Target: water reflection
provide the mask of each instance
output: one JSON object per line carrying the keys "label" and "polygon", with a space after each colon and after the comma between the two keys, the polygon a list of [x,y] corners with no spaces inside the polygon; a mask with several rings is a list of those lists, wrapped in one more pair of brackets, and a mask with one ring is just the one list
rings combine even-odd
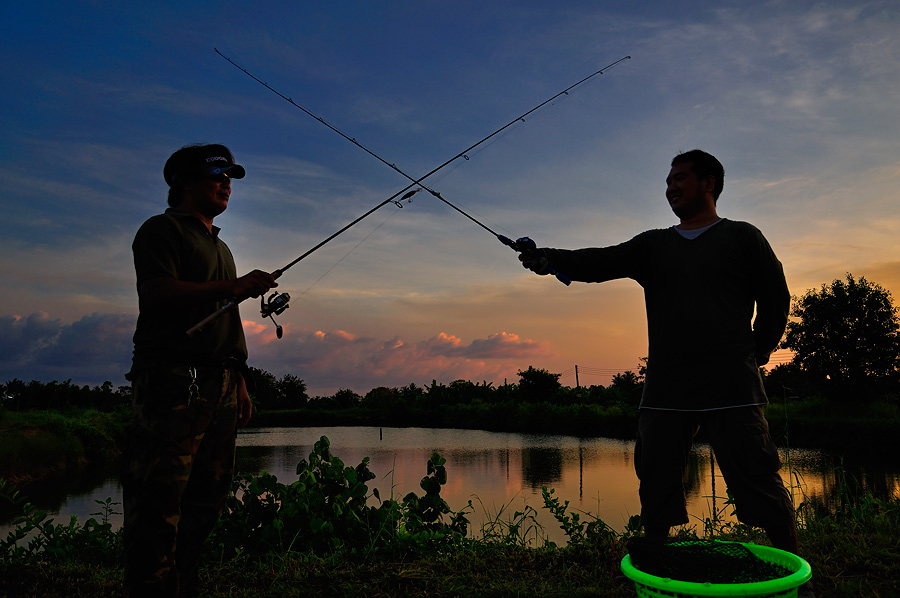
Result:
{"label": "water reflection", "polygon": [[[418,483],[426,473],[426,461],[434,450],[447,459],[448,481],[441,494],[455,511],[464,508],[471,499],[476,510],[470,518],[476,533],[485,522],[528,505],[538,510],[538,519],[551,539],[560,543],[565,540],[556,523],[542,505],[541,486],[554,487],[561,502],[570,501],[570,510],[579,510],[595,515],[620,532],[630,516],[639,513],[638,481],[633,470],[633,442],[605,439],[581,439],[572,437],[493,433],[480,431],[413,428],[322,428],[272,428],[243,433],[238,436],[237,470],[257,474],[266,470],[286,484],[296,479],[296,464],[313,450],[313,445],[323,434],[330,439],[332,452],[350,466],[358,465],[364,457],[371,457],[369,468],[378,476],[368,486],[379,490],[380,497],[400,499],[410,492],[422,493]],[[899,493],[898,464],[879,464],[848,456],[840,460],[817,451],[793,450],[782,458],[791,466],[782,470],[783,479],[792,486],[796,504],[808,497],[834,497],[841,468],[881,497]],[[104,478],[79,477],[80,486],[58,489],[51,483],[42,488],[28,488],[29,499],[61,521],[73,514],[82,522],[100,509],[94,501],[109,498],[121,503],[121,490],[113,472],[108,472]],[[699,444],[691,454],[684,482],[689,498],[688,510],[698,530],[702,530],[702,521],[723,508],[725,487],[709,447]]]}
{"label": "water reflection", "polygon": [[563,465],[563,453],[560,449],[545,447],[527,448],[522,450],[522,475],[523,479],[531,489],[540,489],[543,485],[554,486],[561,480]]}

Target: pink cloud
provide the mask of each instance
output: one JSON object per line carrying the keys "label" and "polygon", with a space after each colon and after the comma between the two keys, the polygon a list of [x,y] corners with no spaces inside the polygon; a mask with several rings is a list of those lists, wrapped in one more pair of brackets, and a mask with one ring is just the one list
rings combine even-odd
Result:
{"label": "pink cloud", "polygon": [[430,338],[411,342],[396,336],[385,340],[362,336],[343,330],[329,332],[317,331],[288,334],[278,343],[267,342],[267,333],[248,334],[252,364],[276,375],[291,373],[304,379],[313,394],[331,394],[340,388],[351,388],[359,392],[366,392],[378,386],[404,386],[410,383],[429,384],[433,379],[445,384],[458,379],[478,381],[486,380],[502,383],[504,379],[515,380],[517,371],[551,356],[550,344],[522,338],[517,334],[502,332],[469,342],[449,333],[441,332]]}
{"label": "pink cloud", "polygon": [[[264,322],[244,321],[244,327],[250,351],[250,364],[279,376],[289,373],[304,379],[311,394],[328,395],[347,387],[363,394],[378,386],[400,387],[413,383],[423,386],[435,381],[446,384],[458,379],[496,382],[517,381],[517,372],[531,365],[542,367],[555,356],[548,343],[523,338],[514,333],[500,332],[468,341],[451,333],[440,332],[428,338],[409,340],[398,335],[387,338],[377,338],[343,330],[294,330],[286,323],[284,338],[277,340],[273,326]],[[42,312],[24,316],[0,316],[0,380],[19,379],[58,380],[72,379],[79,384],[99,384],[105,380],[124,385],[124,373],[129,371],[135,318],[134,314],[93,314],[67,325]]]}

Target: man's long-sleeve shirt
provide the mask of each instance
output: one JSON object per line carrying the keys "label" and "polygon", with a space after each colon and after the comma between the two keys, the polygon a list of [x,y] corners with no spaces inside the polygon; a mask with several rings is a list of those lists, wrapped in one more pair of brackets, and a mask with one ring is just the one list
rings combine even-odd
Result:
{"label": "man's long-sleeve shirt", "polygon": [[748,223],[723,219],[695,239],[684,238],[674,228],[650,230],[616,246],[575,250],[544,249],[553,268],[577,281],[600,282],[621,278],[633,278],[644,288],[649,340],[647,371],[641,408],[688,410],[706,410],[767,403],[758,367],[765,364],[783,335],[790,307],[790,296],[781,264],[761,232]]}

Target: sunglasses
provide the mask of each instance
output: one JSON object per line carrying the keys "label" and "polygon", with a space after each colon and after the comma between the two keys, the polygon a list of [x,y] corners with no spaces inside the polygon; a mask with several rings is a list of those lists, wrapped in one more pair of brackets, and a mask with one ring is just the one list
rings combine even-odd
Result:
{"label": "sunglasses", "polygon": [[210,180],[218,182],[223,182],[227,180],[231,180],[233,178],[226,172],[232,167],[210,167],[206,168],[201,171],[202,176]]}

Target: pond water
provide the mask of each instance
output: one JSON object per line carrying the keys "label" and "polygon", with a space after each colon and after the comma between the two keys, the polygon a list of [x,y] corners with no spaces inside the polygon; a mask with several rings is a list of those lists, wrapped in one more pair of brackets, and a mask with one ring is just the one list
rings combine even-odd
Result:
{"label": "pond water", "polygon": [[[419,482],[426,474],[426,462],[434,450],[447,460],[448,481],[441,493],[452,509],[459,510],[472,501],[474,509],[469,518],[476,536],[486,522],[509,520],[515,511],[523,511],[526,505],[536,510],[534,516],[543,529],[538,534],[561,544],[566,538],[547,510],[542,508],[541,487],[553,488],[561,503],[569,500],[569,511],[590,513],[618,531],[622,531],[631,515],[639,514],[638,483],[633,468],[633,441],[447,429],[359,427],[259,428],[238,435],[237,471],[256,474],[267,470],[285,484],[296,479],[295,468],[300,459],[308,458],[315,442],[323,435],[329,437],[332,453],[349,466],[357,466],[364,457],[370,457],[369,469],[378,477],[368,483],[369,489],[377,488],[382,499],[393,497],[398,500],[411,491],[422,495]],[[827,498],[835,492],[835,470],[839,465],[882,496],[900,492],[900,466],[858,465],[818,451],[793,450],[783,454],[782,476],[791,488],[797,505],[806,498]],[[28,497],[61,523],[75,514],[81,522],[101,510],[96,501],[108,498],[121,503],[121,489],[114,473],[104,472],[93,478],[81,475],[73,489],[54,482],[28,489]],[[693,450],[686,480],[691,520],[700,533],[703,520],[724,508],[725,486],[709,448],[701,443]],[[112,516],[113,525],[121,524],[121,514]]]}

